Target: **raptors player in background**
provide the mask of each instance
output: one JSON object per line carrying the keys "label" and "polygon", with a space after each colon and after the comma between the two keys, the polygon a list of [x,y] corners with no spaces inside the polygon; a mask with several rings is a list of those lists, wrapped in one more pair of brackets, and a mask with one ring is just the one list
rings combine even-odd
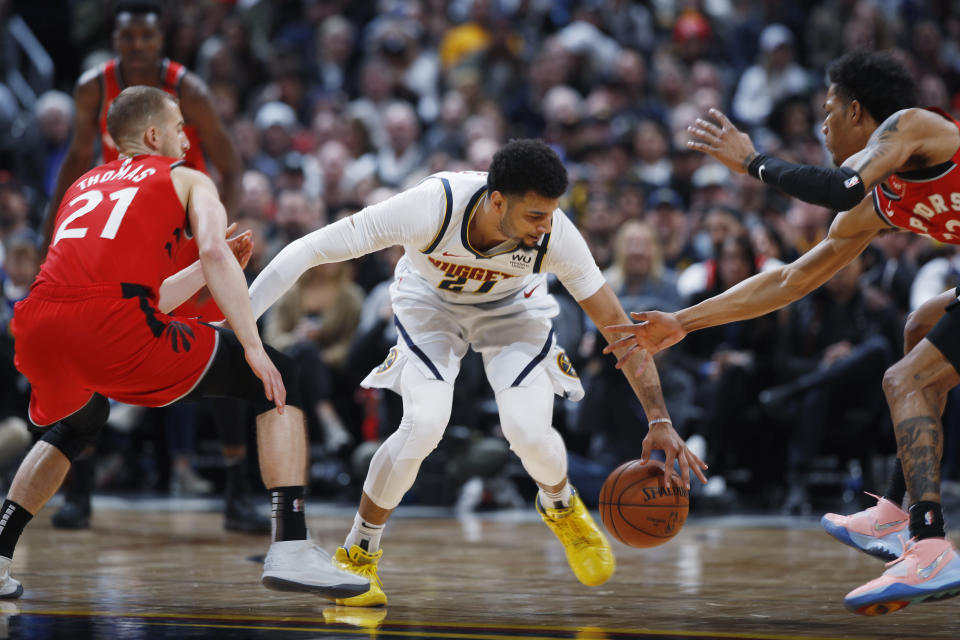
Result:
{"label": "raptors player in background", "polygon": [[[137,86],[123,90],[108,110],[108,127],[122,157],[86,173],[68,189],[55,220],[53,241],[28,297],[17,304],[11,329],[15,342],[15,364],[31,383],[30,420],[45,432],[21,463],[3,506],[0,533],[0,597],[18,598],[23,587],[8,575],[14,549],[25,525],[57,490],[75,457],[98,435],[110,413],[109,398],[141,406],[158,406],[210,396],[246,397],[257,410],[257,433],[263,482],[273,495],[273,540],[265,560],[262,583],[269,588],[319,593],[335,599],[366,591],[367,581],[332,568],[329,556],[310,542],[306,530],[303,502],[307,445],[306,430],[297,390],[295,366],[289,358],[262,344],[251,310],[243,271],[224,240],[227,218],[210,177],[179,162],[189,144],[183,132],[183,118],[174,97],[156,88]],[[167,313],[206,284],[234,330],[215,328],[194,318],[177,318]],[[168,278],[179,251],[192,235],[200,249],[200,261]]]}
{"label": "raptors player in background", "polygon": [[[112,102],[126,86],[143,85],[162,89],[179,100],[186,122],[185,133],[191,144],[185,162],[195,169],[206,171],[205,153],[221,179],[221,197],[229,216],[239,202],[241,161],[234,145],[212,104],[207,87],[200,78],[178,63],[162,57],[163,40],[160,3],[155,0],[117,0],[113,43],[117,56],[82,75],[74,90],[76,109],[73,138],[59,173],[51,204],[51,212],[56,210],[67,187],[94,164],[94,154],[98,139],[103,162],[118,158],[118,150],[107,129],[106,116]],[[244,425],[248,419],[244,405],[231,399],[204,401],[216,423],[226,467],[225,527],[230,530],[264,533],[269,532],[269,521],[248,504],[246,497],[247,448]],[[78,458],[65,487],[65,504],[53,517],[54,526],[64,528],[89,528],[90,501],[93,479],[92,451]],[[223,318],[206,289],[202,291],[176,309],[173,314],[212,322]],[[196,244],[188,241],[173,268],[183,268],[198,259]],[[54,215],[48,215],[45,224],[45,248],[52,241]],[[174,461],[184,475],[191,475],[188,457]],[[173,428],[188,429],[189,425],[177,425]]]}
{"label": "raptors player in background", "polygon": [[[895,111],[878,122],[865,105],[881,101],[903,83],[885,83],[856,57],[846,56],[831,66],[823,132],[837,169],[797,165],[757,153],[748,136],[736,129],[722,113],[712,110],[713,122],[701,118],[689,129],[696,139],[689,146],[708,153],[736,172],[749,174],[795,197],[840,211],[824,240],[791,264],[752,277],[720,295],[674,313],[650,312],[631,314],[641,323],[609,328],[628,335],[610,346],[657,351],[679,342],[690,331],[762,315],[800,298],[821,285],[862,252],[879,233],[908,230],[949,244],[960,244],[960,123],[937,109],[906,108]],[[885,574],[846,594],[845,605],[851,610],[870,616],[897,610],[911,603],[960,595],[960,558],[945,535],[940,493],[940,467],[943,449],[943,431],[940,416],[949,390],[960,382],[960,303],[955,292],[948,292],[923,305],[919,326],[939,318],[926,333],[884,376],[883,386],[890,410],[910,503],[900,522],[908,519],[910,539]],[[878,549],[868,548],[882,533],[862,531],[852,519],[824,517],[824,527],[835,536],[856,547],[879,556]],[[897,507],[884,501],[858,521],[874,520]],[[882,517],[887,528],[900,524],[896,518]],[[903,67],[888,57],[888,63]],[[870,133],[864,148],[864,133]]]}
{"label": "raptors player in background", "polygon": [[[627,316],[602,275],[578,230],[557,205],[567,186],[567,171],[555,153],[539,140],[514,140],[496,152],[488,172],[437,173],[398,195],[305,236],[284,248],[254,281],[250,293],[255,317],[263,312],[311,266],[351,259],[394,245],[403,245],[405,253],[396,266],[391,298],[399,338],[384,362],[363,381],[363,386],[393,389],[403,397],[403,417],[396,431],[385,440],[371,460],[354,525],[334,557],[339,567],[370,579],[370,591],[356,597],[338,600],[339,605],[372,606],[387,603],[377,572],[381,535],[388,517],[414,482],[422,460],[437,446],[448,423],[459,364],[470,346],[482,355],[486,374],[495,394],[503,434],[539,488],[536,509],[565,546],[568,561],[579,581],[590,586],[602,584],[614,573],[615,562],[610,546],[567,480],[567,455],[561,435],[551,426],[554,394],[579,400],[584,390],[564,351],[557,344],[551,320],[558,312],[558,303],[547,291],[546,273],[553,272],[596,325],[601,328]],[[687,488],[691,469],[702,481],[704,464],[689,450],[670,423],[655,365],[651,364],[638,374],[629,369],[627,377],[643,406],[649,426],[641,454],[646,459],[652,449],[664,449],[668,470],[678,461]]]}

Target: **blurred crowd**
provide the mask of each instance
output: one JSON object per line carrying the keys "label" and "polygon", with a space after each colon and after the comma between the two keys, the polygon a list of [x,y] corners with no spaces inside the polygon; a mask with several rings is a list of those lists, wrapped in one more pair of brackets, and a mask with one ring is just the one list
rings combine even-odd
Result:
{"label": "blurred crowd", "polygon": [[[807,164],[829,165],[819,132],[828,62],[855,48],[891,49],[912,69],[922,103],[960,114],[960,6],[949,0],[783,0],[180,0],[164,4],[165,55],[185,65],[203,80],[243,162],[240,203],[229,215],[256,236],[250,279],[289,241],[392,195],[437,170],[485,170],[495,150],[510,138],[541,137],[562,156],[571,177],[561,208],[575,221],[626,310],[674,310],[724,290],[762,269],[795,259],[824,236],[834,212],[790,198],[686,148],[686,126],[715,107],[752,136],[760,151]],[[876,467],[895,451],[880,384],[883,372],[902,350],[903,319],[924,299],[958,284],[960,257],[956,249],[913,234],[890,234],[814,293],[776,314],[695,333],[658,360],[673,424],[705,454],[713,479],[699,494],[719,505],[808,511],[821,480],[833,494],[875,484]],[[262,320],[265,340],[301,360],[311,438],[311,485],[319,496],[356,498],[372,447],[399,423],[399,399],[357,385],[396,340],[386,287],[401,248],[313,269]],[[25,105],[14,87],[0,84],[0,324],[0,441],[11,428],[26,442],[26,385],[12,368],[12,341],[6,329],[14,302],[24,296],[40,264],[42,224],[71,135],[74,107],[71,92],[79,74],[111,57],[113,14],[110,0],[61,0],[39,4],[0,0],[1,24],[21,16],[54,61],[54,88]],[[638,455],[646,424],[642,409],[611,358],[600,355],[603,339],[557,282],[562,311],[555,326],[588,391],[581,404],[557,400],[555,423],[571,448],[571,478],[589,501],[611,468]],[[408,500],[474,508],[516,505],[532,489],[497,434],[496,408],[478,359],[471,353],[461,371],[449,435],[427,462]],[[165,489],[180,417],[116,407],[97,475],[98,488]],[[191,477],[181,476],[181,490],[204,492],[217,480],[215,438],[202,409],[196,408]],[[960,469],[948,443],[944,478],[957,479]],[[956,442],[960,420],[948,406],[947,439]]]}

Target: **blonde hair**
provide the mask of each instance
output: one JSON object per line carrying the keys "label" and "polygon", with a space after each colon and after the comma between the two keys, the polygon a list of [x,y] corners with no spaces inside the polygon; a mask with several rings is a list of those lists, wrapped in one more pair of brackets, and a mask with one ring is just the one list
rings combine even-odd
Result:
{"label": "blonde hair", "polygon": [[112,102],[107,113],[107,126],[108,132],[118,147],[124,139],[137,138],[156,116],[162,114],[168,100],[176,103],[176,99],[171,95],[160,89],[141,85],[125,88]]}

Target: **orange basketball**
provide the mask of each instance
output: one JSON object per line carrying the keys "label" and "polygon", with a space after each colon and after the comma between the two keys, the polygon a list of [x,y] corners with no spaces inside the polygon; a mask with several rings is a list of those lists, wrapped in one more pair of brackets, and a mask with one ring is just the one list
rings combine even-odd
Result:
{"label": "orange basketball", "polygon": [[628,546],[646,548],[661,545],[675,536],[683,525],[688,515],[689,495],[676,472],[672,471],[672,485],[668,490],[664,485],[664,466],[662,462],[652,459],[642,464],[637,460],[628,461],[615,469],[604,482],[599,499],[599,510],[604,527],[615,538]]}

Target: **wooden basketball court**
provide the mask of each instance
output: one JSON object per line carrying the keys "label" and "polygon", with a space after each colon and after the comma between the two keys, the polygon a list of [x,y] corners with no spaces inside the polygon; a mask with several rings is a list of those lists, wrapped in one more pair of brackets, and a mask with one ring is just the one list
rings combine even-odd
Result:
{"label": "wooden basketball court", "polygon": [[[390,602],[384,609],[349,609],[312,596],[267,591],[259,585],[260,563],[268,545],[268,537],[226,533],[216,509],[184,511],[177,501],[132,502],[113,509],[96,500],[93,530],[76,532],[53,530],[49,523],[52,507],[41,512],[28,528],[16,554],[13,574],[24,583],[25,595],[17,601],[0,601],[0,638],[413,638],[450,639],[571,638],[596,640],[630,638],[870,639],[960,638],[960,599],[917,605],[884,617],[867,618],[848,613],[841,604],[844,593],[881,573],[884,564],[841,545],[821,531],[817,521],[770,517],[701,519],[694,514],[677,537],[662,547],[641,551],[614,543],[619,566],[612,580],[596,589],[581,586],[568,568],[562,548],[532,511],[491,513],[458,519],[448,510],[400,508],[386,529],[381,574]],[[329,550],[341,541],[352,520],[352,509],[313,504],[307,511],[313,537]]]}

